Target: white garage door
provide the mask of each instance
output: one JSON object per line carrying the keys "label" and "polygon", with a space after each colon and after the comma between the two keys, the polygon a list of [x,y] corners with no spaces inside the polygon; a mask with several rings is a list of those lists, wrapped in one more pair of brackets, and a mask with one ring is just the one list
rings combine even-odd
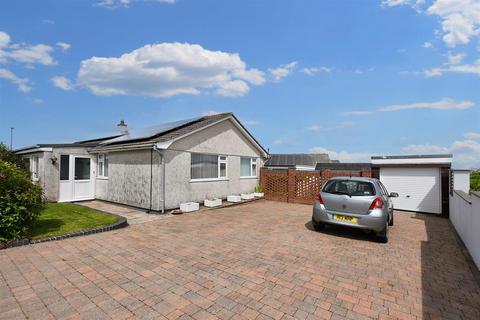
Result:
{"label": "white garage door", "polygon": [[441,191],[440,168],[380,168],[380,179],[389,192],[398,192],[399,198],[393,198],[394,207],[397,209],[441,214]]}

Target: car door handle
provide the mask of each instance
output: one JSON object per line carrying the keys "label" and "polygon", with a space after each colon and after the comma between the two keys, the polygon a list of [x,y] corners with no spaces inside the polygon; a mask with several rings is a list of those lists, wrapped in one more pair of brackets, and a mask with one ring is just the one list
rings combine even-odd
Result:
{"label": "car door handle", "polygon": [[410,198],[410,195],[406,195],[407,198]]}

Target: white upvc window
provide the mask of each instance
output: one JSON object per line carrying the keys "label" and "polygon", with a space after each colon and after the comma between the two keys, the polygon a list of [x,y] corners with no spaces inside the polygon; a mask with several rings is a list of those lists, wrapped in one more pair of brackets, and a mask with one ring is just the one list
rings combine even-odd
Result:
{"label": "white upvc window", "polygon": [[191,180],[213,180],[217,179],[220,180],[227,179],[228,173],[227,156],[223,155],[213,155],[209,154],[191,153]]}
{"label": "white upvc window", "polygon": [[241,157],[240,162],[240,177],[244,178],[257,177],[257,158]]}
{"label": "white upvc window", "polygon": [[106,154],[98,154],[97,161],[97,177],[104,178],[108,178],[108,155]]}
{"label": "white upvc window", "polygon": [[30,165],[32,166],[30,168],[31,172],[31,176],[33,181],[38,181],[39,177],[39,157],[37,156],[32,156]]}

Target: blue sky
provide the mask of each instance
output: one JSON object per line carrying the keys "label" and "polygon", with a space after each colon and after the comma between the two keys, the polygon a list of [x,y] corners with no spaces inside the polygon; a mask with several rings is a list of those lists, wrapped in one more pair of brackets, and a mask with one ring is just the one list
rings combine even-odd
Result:
{"label": "blue sky", "polygon": [[10,142],[10,127],[14,126],[14,147],[43,143],[65,142],[111,134],[121,118],[131,127],[138,128],[214,112],[233,111],[266,148],[272,152],[325,152],[342,161],[366,161],[370,155],[420,153],[454,153],[456,167],[480,167],[480,3],[476,0],[294,1],[121,0],[85,1],[3,1],[0,6],[0,141]]}

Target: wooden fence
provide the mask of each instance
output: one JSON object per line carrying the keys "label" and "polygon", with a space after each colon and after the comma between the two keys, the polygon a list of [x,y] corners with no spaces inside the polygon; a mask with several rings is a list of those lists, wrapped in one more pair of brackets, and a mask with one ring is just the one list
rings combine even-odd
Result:
{"label": "wooden fence", "polygon": [[261,168],[260,183],[264,189],[265,199],[269,200],[308,204],[312,204],[322,185],[330,178],[334,176],[359,176],[370,177],[371,173],[370,169],[366,168],[361,171],[340,171],[327,169],[319,171],[301,171],[293,169],[283,170],[276,170]]}

